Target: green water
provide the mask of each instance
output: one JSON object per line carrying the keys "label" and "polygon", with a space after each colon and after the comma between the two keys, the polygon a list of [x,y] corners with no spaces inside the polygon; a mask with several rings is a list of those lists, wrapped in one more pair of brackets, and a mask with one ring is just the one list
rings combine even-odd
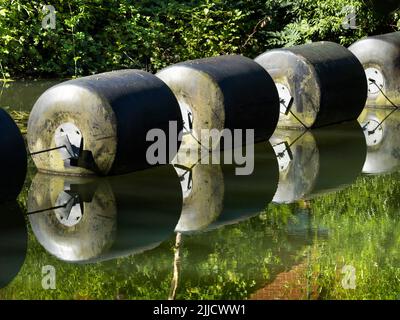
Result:
{"label": "green water", "polygon": [[[247,299],[264,287],[268,293],[269,285],[276,282],[282,272],[297,270],[296,280],[269,293],[268,298],[291,297],[289,288],[299,281],[302,299],[398,299],[400,295],[400,250],[399,185],[400,141],[397,134],[400,129],[400,116],[397,111],[380,123],[391,112],[386,110],[366,110],[360,118],[364,127],[370,122],[367,146],[362,127],[355,122],[309,133],[277,131],[270,143],[275,146],[281,144],[288,147],[278,162],[270,146],[264,143],[256,147],[254,175],[247,177],[234,176],[234,166],[198,165],[191,169],[190,182],[178,177],[172,165],[114,178],[75,178],[37,174],[31,162],[25,189],[19,200],[22,210],[3,206],[0,233],[0,267],[1,299],[168,299]],[[44,266],[53,266],[55,271],[55,290],[42,287]],[[68,210],[53,208],[72,200]]]}
{"label": "green water", "polygon": [[19,80],[5,83],[0,81],[0,106],[4,108],[10,108],[10,110],[23,111],[30,111],[36,101],[43,92],[52,86],[57,84],[61,82],[61,80],[38,80],[34,81],[28,80]]}

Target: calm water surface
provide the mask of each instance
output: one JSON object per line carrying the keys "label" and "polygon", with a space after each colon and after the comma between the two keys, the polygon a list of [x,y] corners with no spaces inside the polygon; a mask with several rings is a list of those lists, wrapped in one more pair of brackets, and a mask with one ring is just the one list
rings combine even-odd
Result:
{"label": "calm water surface", "polygon": [[[399,217],[400,111],[367,109],[357,123],[344,124],[310,132],[278,130],[269,143],[256,145],[254,174],[250,176],[235,176],[235,166],[201,165],[190,166],[180,162],[178,167],[166,166],[118,177],[104,178],[81,178],[39,174],[31,163],[26,185],[18,204],[1,206],[0,237],[0,299],[7,299],[266,299],[398,299],[400,295],[400,221]],[[11,83],[2,93],[0,106],[18,110],[30,110],[38,96],[54,82]],[[53,269],[56,279],[48,278]],[[53,283],[56,289],[47,289]]]}

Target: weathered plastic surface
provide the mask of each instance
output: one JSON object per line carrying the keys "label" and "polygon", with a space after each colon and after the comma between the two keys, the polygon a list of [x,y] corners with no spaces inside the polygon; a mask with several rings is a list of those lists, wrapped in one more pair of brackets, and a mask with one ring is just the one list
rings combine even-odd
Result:
{"label": "weathered plastic surface", "polygon": [[380,90],[375,90],[375,85],[371,81],[369,76],[368,83],[370,92],[368,96],[367,105],[373,107],[393,107],[393,103],[400,106],[400,32],[395,32],[387,34],[369,37],[363,39],[358,41],[349,47],[349,50],[355,54],[362,64],[365,70],[372,69],[383,78]]}
{"label": "weathered plastic surface", "polygon": [[304,45],[281,49],[271,50],[254,59],[269,72],[279,89],[289,91],[292,104],[288,101],[284,101],[286,113],[281,111],[278,127],[285,128],[315,128],[347,121],[356,120],[364,108],[367,96],[367,84],[363,68],[357,58],[347,49],[342,46],[332,42],[318,42]]}
{"label": "weathered plastic surface", "polygon": [[[59,150],[42,153],[32,156],[39,171],[76,175],[87,175],[91,174],[108,175],[122,174],[151,167],[146,158],[146,151],[153,142],[146,141],[146,135],[152,129],[162,129],[166,134],[167,148],[170,147],[169,121],[175,121],[178,132],[182,130],[182,120],[178,103],[170,89],[159,79],[153,75],[143,71],[135,70],[123,70],[96,75],[68,81],[53,87],[45,92],[38,100],[32,110],[28,126],[28,146],[32,153],[57,147],[55,140],[55,133],[61,124],[73,124],[79,131],[83,138],[82,151],[82,157],[73,165],[66,164]],[[177,149],[179,144],[176,137],[173,141],[177,146],[171,145],[171,150]]]}
{"label": "weathered plastic surface", "polygon": [[[193,148],[198,147],[202,129],[216,129],[220,130],[227,129],[255,129],[255,141],[264,141],[269,139],[275,129],[279,115],[279,104],[278,95],[274,84],[268,73],[256,63],[250,59],[242,56],[229,55],[184,62],[168,67],[157,74],[174,92],[182,108],[183,118],[187,118],[186,114],[191,112],[192,120],[192,125],[186,122],[185,126],[188,132],[185,136],[182,144],[182,148]],[[206,141],[201,141],[203,146],[212,149],[217,147],[219,140],[208,145]],[[241,146],[242,140],[234,142],[234,146]]]}

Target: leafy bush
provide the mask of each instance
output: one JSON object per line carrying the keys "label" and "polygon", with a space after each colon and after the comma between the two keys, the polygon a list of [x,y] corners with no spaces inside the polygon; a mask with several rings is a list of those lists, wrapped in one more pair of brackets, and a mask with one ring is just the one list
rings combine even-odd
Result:
{"label": "leafy bush", "polygon": [[[270,48],[321,40],[331,40],[347,45],[365,35],[388,32],[398,30],[400,26],[399,11],[390,14],[379,11],[368,0],[196,0],[171,1],[151,0],[140,0],[136,1],[124,0],[53,0],[49,2],[56,8],[56,26],[55,30],[42,28],[42,21],[49,12],[42,12],[43,2],[36,0],[0,0],[0,70],[4,77],[59,77],[85,75],[119,68],[138,68],[155,71],[172,63],[184,60],[224,54],[243,54],[252,58]],[[346,13],[343,9],[350,5],[357,9],[357,29],[343,29],[342,23]]]}

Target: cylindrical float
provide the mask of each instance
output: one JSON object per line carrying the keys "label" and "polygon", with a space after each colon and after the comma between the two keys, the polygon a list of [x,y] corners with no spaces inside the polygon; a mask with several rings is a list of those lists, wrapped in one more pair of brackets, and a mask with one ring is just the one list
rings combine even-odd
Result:
{"label": "cylindrical float", "polygon": [[0,165],[3,170],[2,177],[0,183],[0,202],[15,200],[21,191],[26,177],[27,167],[27,156],[25,143],[20,131],[15,123],[9,115],[2,109],[0,109],[0,146],[1,152]]}
{"label": "cylindrical float", "polygon": [[267,70],[272,77],[278,90],[280,99],[280,116],[278,127],[285,128],[315,128],[351,120],[356,120],[364,108],[367,96],[367,85],[363,69],[359,61],[349,50],[338,44],[330,42],[317,42],[288,48],[271,50],[258,57],[254,60]]}
{"label": "cylindrical float", "polygon": [[[276,191],[278,180],[278,166],[273,150],[269,143],[265,142],[254,145],[254,155],[248,155],[248,164],[252,163],[253,169],[251,173],[244,175],[237,175],[238,165],[234,160],[232,164],[227,164],[221,157],[221,164],[203,163],[192,164],[180,161],[179,155],[174,161],[174,165],[181,180],[183,195],[183,207],[181,217],[176,228],[177,232],[187,233],[210,230],[242,221],[261,213],[268,205]],[[241,148],[240,153],[246,154]]]}
{"label": "cylindrical float", "polygon": [[360,124],[363,129],[367,144],[367,155],[363,170],[364,173],[369,174],[381,174],[394,172],[400,168],[400,111],[396,109],[389,110],[391,109],[370,108],[365,108],[359,119]]}
{"label": "cylindrical float", "polygon": [[393,104],[400,105],[400,32],[395,32],[387,34],[368,37],[358,41],[349,47],[349,50],[354,53],[363,65],[368,83],[368,95],[367,106],[393,107]]}
{"label": "cylindrical float", "polygon": [[277,130],[271,139],[279,164],[280,173],[278,189],[273,199],[274,203],[292,203],[302,199],[305,200],[313,198],[317,195],[339,190],[353,183],[362,171],[366,156],[366,145],[363,131],[358,122],[354,121],[318,129],[312,132],[308,131],[303,132],[292,130]]}
{"label": "cylindrical float", "polygon": [[146,158],[146,152],[154,142],[146,141],[147,134],[153,129],[161,129],[165,134],[166,163],[172,160],[179,146],[177,132],[170,132],[170,122],[175,123],[175,131],[182,131],[182,118],[177,100],[169,88],[157,77],[147,72],[136,70],[122,70],[82,78],[65,82],[49,89],[40,97],[34,106],[29,119],[28,130],[28,146],[39,171],[76,175],[86,175],[90,174],[109,175],[121,174],[148,168],[150,165]]}
{"label": "cylindrical float", "polygon": [[[271,78],[267,72],[251,59],[242,56],[232,55],[216,57],[185,62],[174,65],[160,71],[157,76],[169,86],[175,94],[180,104],[184,125],[184,132],[182,148],[198,148],[200,145],[209,149],[220,147],[218,137],[211,142],[207,141],[201,141],[201,131],[207,129],[216,129],[220,131],[224,129],[234,130],[254,129],[255,141],[268,140],[275,129],[279,115],[279,103],[277,91]],[[242,138],[232,143],[238,147],[243,144]]]}
{"label": "cylindrical float", "polygon": [[71,262],[92,263],[140,253],[155,248],[174,233],[174,229],[179,218],[182,206],[182,199],[180,183],[172,166],[163,166],[118,177],[104,179],[48,175],[40,173],[35,177],[29,193],[28,204],[29,217],[33,232],[40,243],[48,252],[62,260]]}
{"label": "cylindrical float", "polygon": [[0,289],[4,288],[13,281],[20,271],[26,258],[28,242],[28,234],[25,219],[20,208],[16,202],[12,202],[8,203],[0,204],[1,219],[0,217]]}

